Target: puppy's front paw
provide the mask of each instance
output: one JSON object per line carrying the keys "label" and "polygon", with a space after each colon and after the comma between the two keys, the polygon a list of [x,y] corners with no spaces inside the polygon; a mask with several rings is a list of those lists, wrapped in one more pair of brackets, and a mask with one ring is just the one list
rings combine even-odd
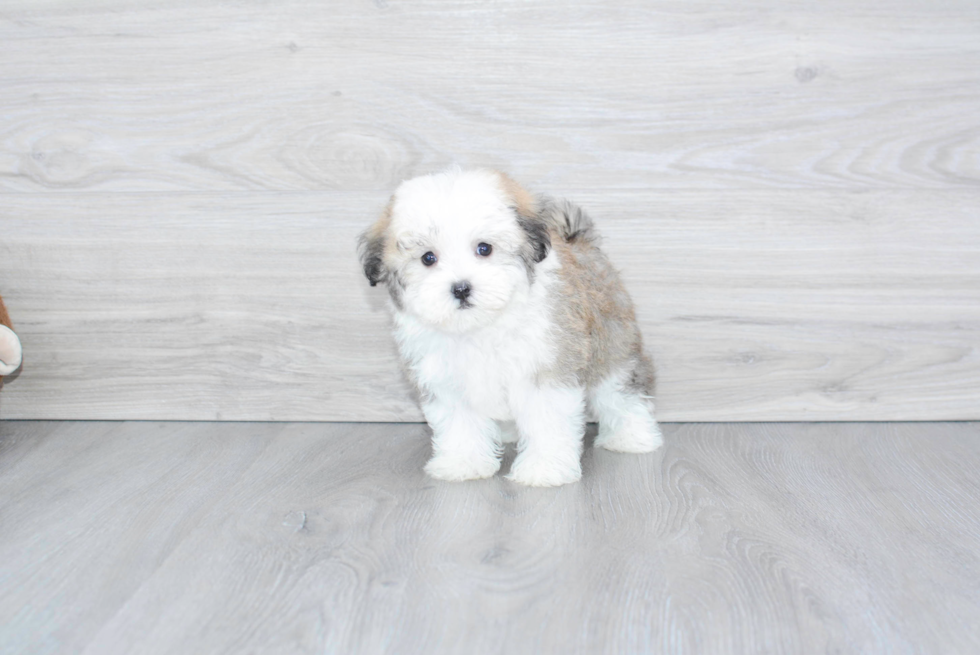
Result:
{"label": "puppy's front paw", "polygon": [[581,477],[581,464],[577,458],[573,461],[563,462],[539,456],[529,456],[523,453],[515,459],[510,472],[506,477],[515,482],[529,486],[546,487],[558,486],[578,481]]}
{"label": "puppy's front paw", "polygon": [[496,458],[464,457],[457,454],[445,454],[434,455],[427,463],[424,470],[432,478],[448,481],[459,481],[492,477],[500,468],[500,460]]}
{"label": "puppy's front paw", "polygon": [[593,445],[613,451],[627,453],[651,453],[663,444],[663,438],[658,425],[652,418],[631,416],[621,422],[612,430],[606,430],[601,422],[600,425],[599,434]]}

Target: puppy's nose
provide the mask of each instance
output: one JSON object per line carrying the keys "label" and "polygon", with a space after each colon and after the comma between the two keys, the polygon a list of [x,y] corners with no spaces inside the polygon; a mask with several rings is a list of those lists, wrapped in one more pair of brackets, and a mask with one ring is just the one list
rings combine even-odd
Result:
{"label": "puppy's nose", "polygon": [[471,292],[471,288],[468,281],[461,281],[453,284],[451,290],[453,295],[458,299],[462,301],[467,299]]}

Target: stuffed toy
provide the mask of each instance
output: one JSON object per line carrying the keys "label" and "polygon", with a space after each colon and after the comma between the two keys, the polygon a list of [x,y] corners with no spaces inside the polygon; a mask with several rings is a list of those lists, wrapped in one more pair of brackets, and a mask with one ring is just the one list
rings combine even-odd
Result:
{"label": "stuffed toy", "polygon": [[20,367],[22,359],[22,347],[19,339],[13,330],[9,316],[1,298],[0,299],[0,388],[3,382],[2,376],[11,374]]}

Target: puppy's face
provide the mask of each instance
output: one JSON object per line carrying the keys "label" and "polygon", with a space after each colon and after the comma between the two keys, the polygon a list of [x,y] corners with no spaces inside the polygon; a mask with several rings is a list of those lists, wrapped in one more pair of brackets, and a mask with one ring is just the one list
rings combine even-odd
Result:
{"label": "puppy's face", "polygon": [[532,197],[507,177],[493,171],[450,172],[407,180],[397,189],[385,214],[362,237],[361,257],[365,272],[372,285],[382,281],[387,285],[396,309],[412,314],[424,323],[448,332],[464,333],[492,323],[509,305],[517,294],[525,293],[533,277],[533,266],[546,256],[549,244],[547,231],[537,218]]}

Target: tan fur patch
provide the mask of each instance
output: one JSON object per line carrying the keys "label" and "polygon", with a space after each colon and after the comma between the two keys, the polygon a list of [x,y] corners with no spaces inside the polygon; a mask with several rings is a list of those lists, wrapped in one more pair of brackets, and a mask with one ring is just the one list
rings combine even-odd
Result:
{"label": "tan fur patch", "polygon": [[0,298],[0,324],[4,325],[12,330],[13,328],[9,315],[3,303],[2,298]]}
{"label": "tan fur patch", "polygon": [[391,247],[389,235],[390,226],[392,221],[393,198],[382,214],[365,232],[360,235],[358,248],[361,262],[365,274],[372,286],[387,280],[387,271],[385,260],[389,255],[389,251]]}
{"label": "tan fur patch", "polygon": [[[1,324],[13,330],[13,326],[8,313],[1,297],[0,300],[0,324]],[[0,374],[0,390],[3,386],[4,377]]]}
{"label": "tan fur patch", "polygon": [[519,214],[526,217],[536,216],[537,210],[537,202],[533,195],[507,175],[499,171],[495,171],[499,178],[502,189],[505,193],[512,201]]}
{"label": "tan fur patch", "polygon": [[[590,386],[597,384],[613,371],[625,366],[633,370],[650,368],[642,350],[642,339],[637,325],[632,302],[617,273],[603,253],[589,242],[566,242],[553,233],[553,249],[561,265],[559,276],[561,283],[553,292],[553,310],[557,327],[556,336],[560,341],[561,360],[557,364],[559,378],[575,378],[580,383]],[[638,386],[646,388],[651,385],[644,380]]]}
{"label": "tan fur patch", "polygon": [[385,240],[392,221],[394,200],[393,196],[379,218],[365,233],[365,238],[370,241],[377,240]]}

